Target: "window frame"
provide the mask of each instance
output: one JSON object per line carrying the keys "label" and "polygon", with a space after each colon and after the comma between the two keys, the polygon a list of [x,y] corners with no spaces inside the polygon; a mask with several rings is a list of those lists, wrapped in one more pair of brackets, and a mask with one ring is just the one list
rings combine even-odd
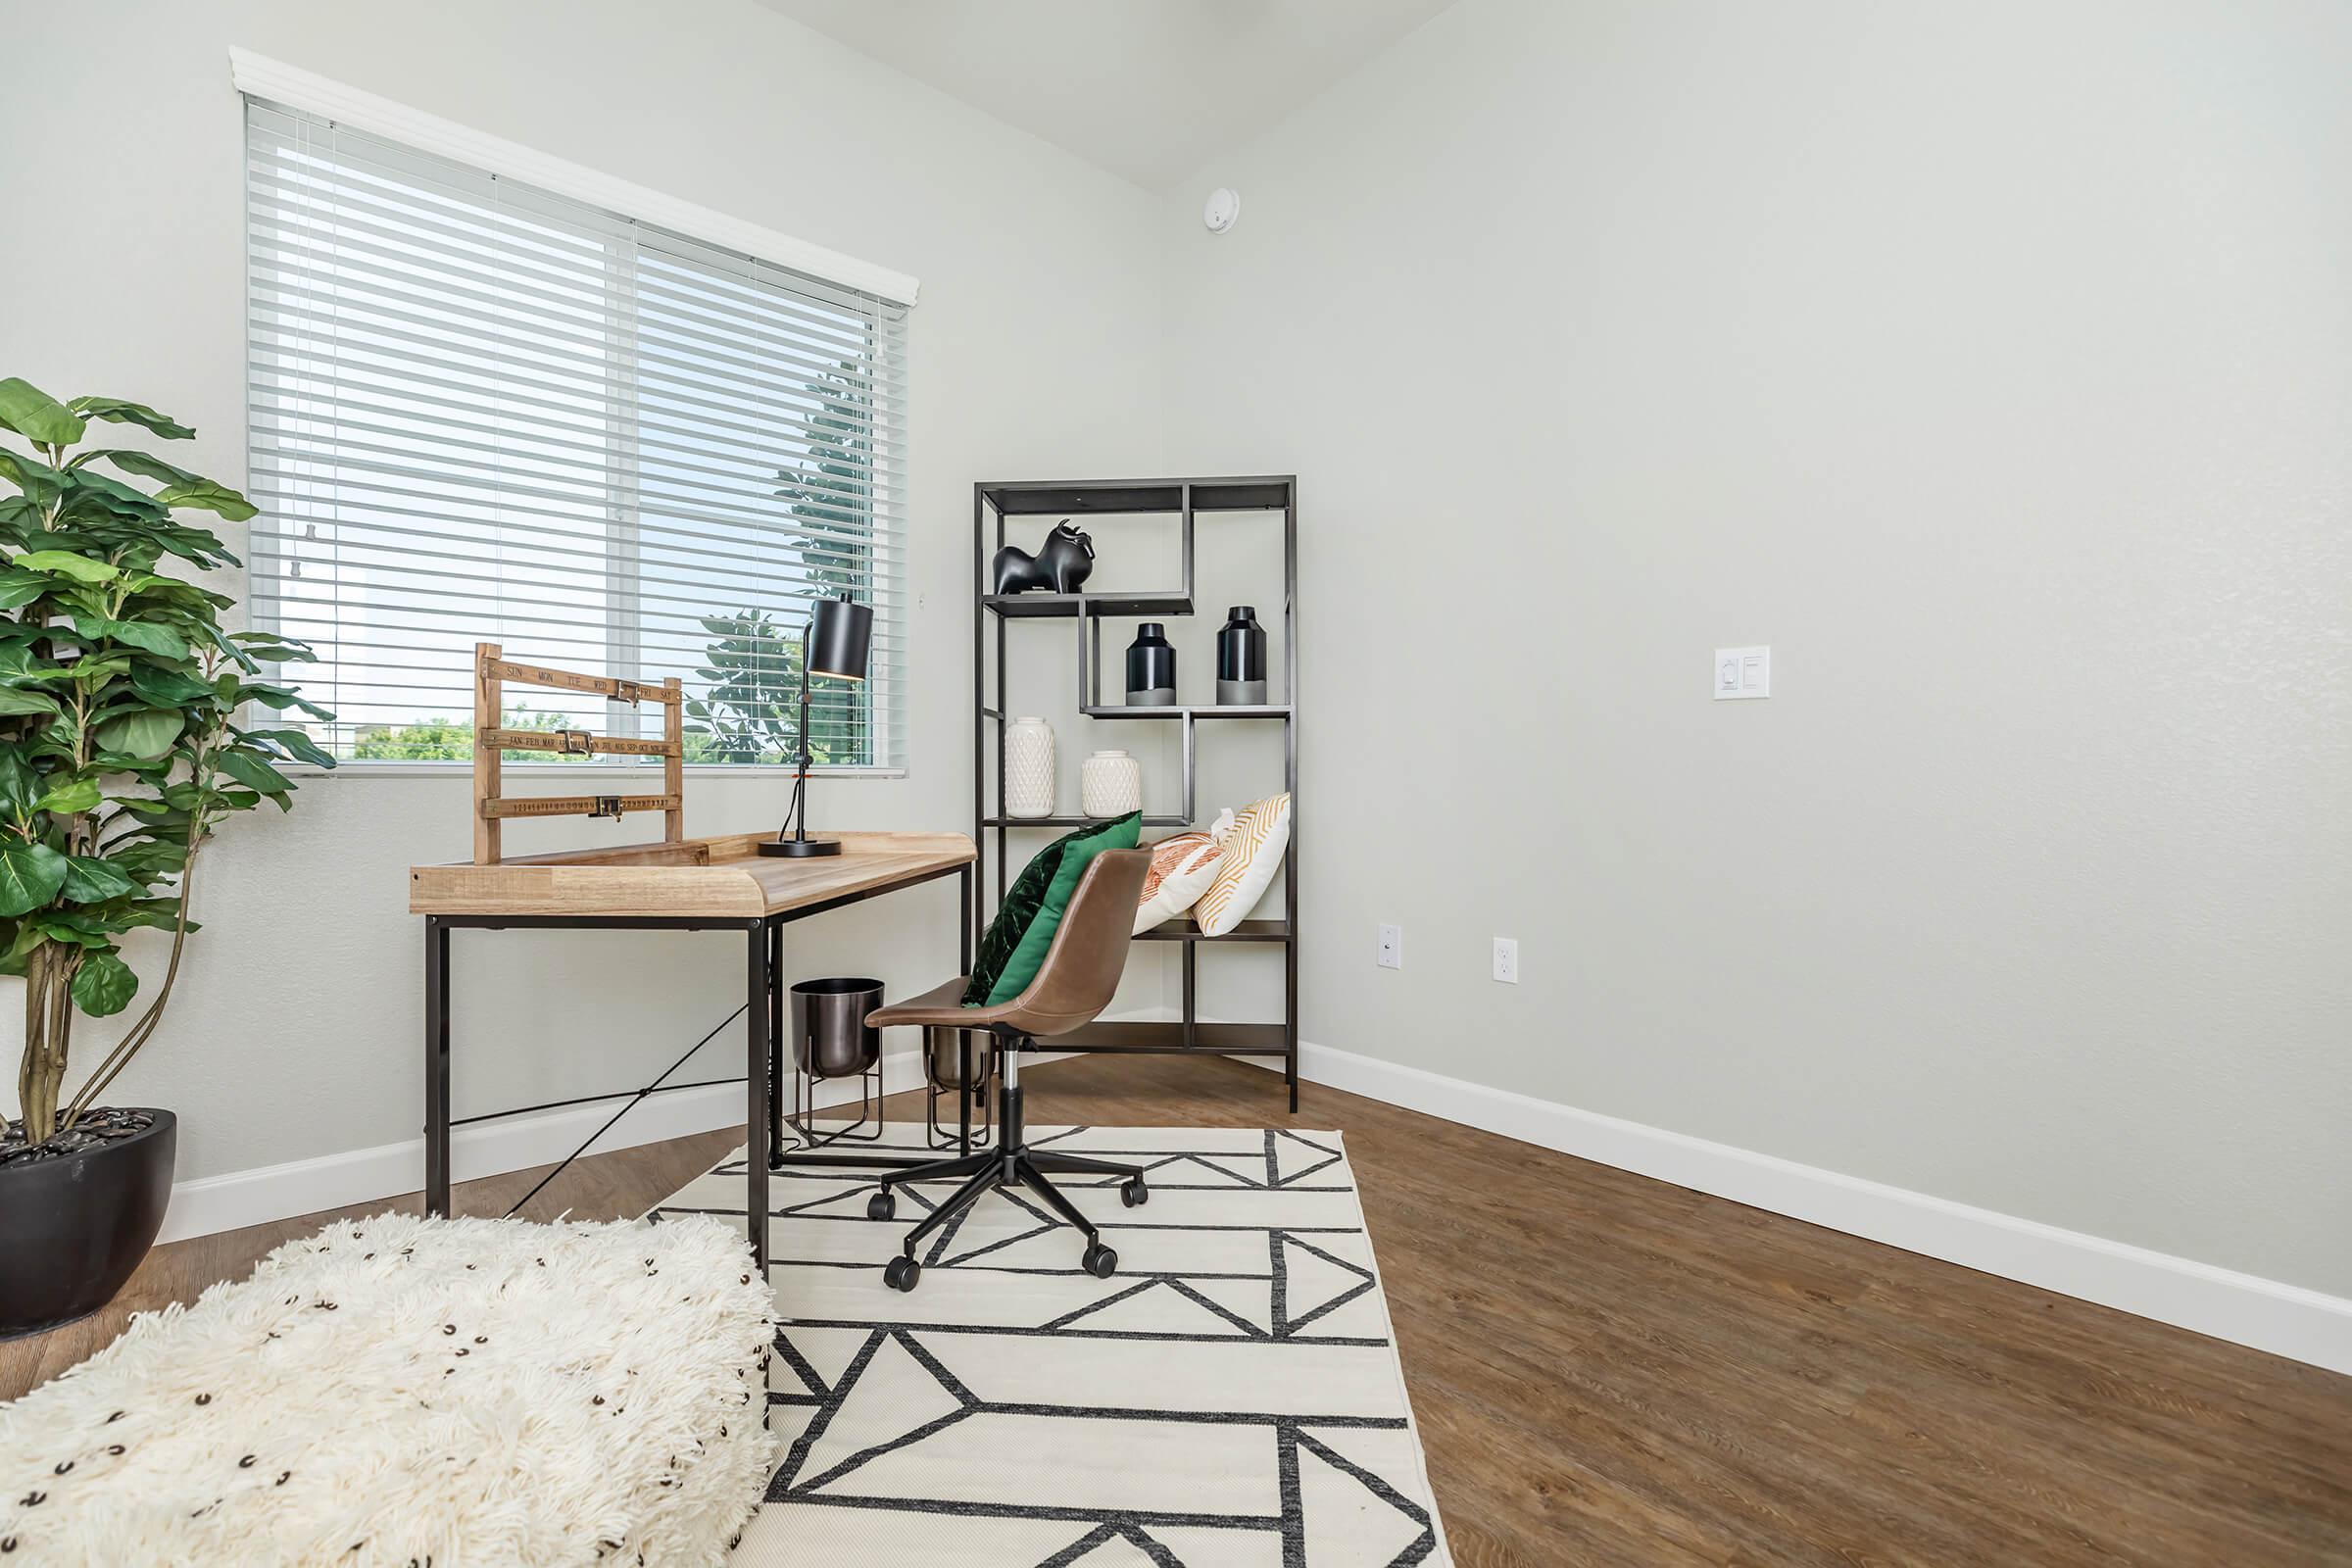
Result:
{"label": "window frame", "polygon": [[[452,162],[499,178],[511,179],[679,242],[788,270],[824,286],[872,296],[910,315],[920,291],[915,278],[450,122],[240,49],[231,49],[232,79],[239,92],[240,162],[249,157],[248,103],[329,121],[425,159]],[[911,529],[906,459],[902,452],[875,480],[896,487],[894,528],[877,527],[869,513],[867,538],[875,542],[865,569],[869,580],[894,579],[895,599],[875,608],[904,650],[913,619],[905,554]],[[908,772],[905,716],[907,694],[904,680],[888,693],[875,689],[876,759],[866,763],[813,763],[812,775],[870,779],[904,778]],[[352,759],[341,760],[334,771],[359,776],[446,777],[470,763],[460,759]],[[608,656],[625,649],[642,631],[640,605],[608,595],[606,613]],[[696,775],[757,776],[794,773],[793,761],[686,763]],[[564,761],[529,763],[533,776],[606,775],[632,770],[628,761]],[[265,610],[251,590],[264,571],[258,559],[248,569],[248,613],[258,627],[277,620],[275,606]],[[904,434],[907,355],[902,326],[899,344],[886,366],[901,378],[899,429]],[[242,322],[249,359],[262,341],[250,302]],[[241,222],[252,223],[249,199],[240,183]],[[246,434],[249,463],[255,452],[251,419]],[[625,733],[619,726],[599,721],[599,730]],[[612,492],[634,491],[635,477]],[[647,674],[639,665],[620,672]]]}

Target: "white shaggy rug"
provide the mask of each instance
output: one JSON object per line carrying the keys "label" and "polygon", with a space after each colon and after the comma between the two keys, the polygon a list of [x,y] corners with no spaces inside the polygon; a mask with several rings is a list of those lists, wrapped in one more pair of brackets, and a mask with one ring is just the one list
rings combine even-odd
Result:
{"label": "white shaggy rug", "polygon": [[754,1397],[773,1315],[768,1294],[752,1279],[740,1230],[718,1224],[584,1224],[383,1216],[336,1225],[273,1251],[244,1283],[215,1285],[194,1304],[142,1315],[105,1351],[0,1411],[0,1564],[437,1565],[720,1564],[776,1459]]}
{"label": "white shaggy rug", "polygon": [[[772,1421],[790,1445],[734,1559],[748,1568],[831,1563],[916,1568],[1357,1568],[1448,1563],[1351,1173],[1336,1132],[1035,1127],[1031,1143],[1146,1166],[1152,1193],[1147,1207],[1124,1208],[1114,1185],[1065,1177],[1062,1188],[1120,1253],[1117,1275],[1099,1281],[1078,1269],[1083,1243],[1029,1195],[991,1195],[925,1248],[918,1288],[903,1295],[882,1284],[882,1268],[915,1219],[953,1184],[910,1190],[890,1223],[864,1217],[871,1183],[837,1169],[789,1168],[772,1181],[772,1277],[783,1321],[770,1373]],[[742,1213],[741,1154],[682,1190],[656,1213],[666,1219]],[[894,1127],[883,1151],[912,1152],[916,1135]]]}

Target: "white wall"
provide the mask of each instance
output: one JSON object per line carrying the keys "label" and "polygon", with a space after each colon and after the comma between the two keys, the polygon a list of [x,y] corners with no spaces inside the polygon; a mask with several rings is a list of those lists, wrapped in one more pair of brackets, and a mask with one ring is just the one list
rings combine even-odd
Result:
{"label": "white wall", "polygon": [[[1156,200],[748,4],[518,6],[429,0],[398,9],[211,2],[25,10],[10,19],[0,186],[16,221],[0,256],[0,374],[154,401],[200,425],[194,466],[242,474],[239,128],[224,60],[230,42],[923,277],[913,327],[914,705],[907,779],[819,784],[820,824],[962,826],[968,808],[967,484],[976,476],[1149,470],[1298,471],[1303,489],[1304,1029],[1320,1044],[2318,1289],[2352,1292],[2352,14],[2336,6],[1709,4],[1466,0],[1292,119]],[[417,1125],[418,924],[404,913],[403,868],[466,851],[465,780],[311,779],[290,819],[238,823],[207,867],[200,938],[172,1022],[120,1097],[181,1110],[183,1178],[400,1142]],[[656,938],[652,962],[616,982],[623,938],[460,937],[461,1110],[631,1082],[732,1006],[737,956],[720,938]],[[875,967],[897,987],[928,981],[954,951],[953,894],[944,886],[796,929],[795,974]],[[693,831],[762,826],[781,807],[775,780],[693,778]],[[1268,738],[1232,736],[1203,763],[1203,814],[1270,788]],[[1709,650],[1770,641],[1778,695],[1763,705],[1707,702]],[[1266,1016],[1266,954],[1207,959],[1210,1011]],[[1191,680],[1227,598],[1268,600],[1258,556],[1184,630]],[[1249,195],[1234,233],[1199,229],[1200,191],[1223,181]],[[1523,984],[1485,979],[1494,933],[1521,941]],[[1371,964],[1379,919],[1407,926],[1405,971]],[[1086,746],[1118,742],[1063,724],[1065,791]],[[1041,631],[1033,676],[1061,681],[1061,651]],[[1155,774],[1168,777],[1163,736],[1129,725]]]}
{"label": "white wall", "polygon": [[[1133,187],[741,0],[665,8],[609,0],[554,8],[450,0],[374,7],[255,2],[12,8],[6,26],[11,84],[0,100],[0,191],[13,218],[0,256],[0,374],[20,374],[60,396],[96,391],[155,403],[200,429],[182,462],[233,483],[243,474],[241,116],[225,54],[233,43],[489,132],[919,276],[924,288],[911,324],[912,703],[906,779],[819,782],[811,809],[819,826],[959,828],[968,823],[970,482],[980,477],[1153,470],[1158,465],[1158,250],[1146,198]],[[177,1109],[183,1180],[413,1139],[420,1119],[420,923],[405,913],[407,866],[469,853],[466,779],[306,778],[292,816],[236,823],[205,862],[191,960],[165,1030],[109,1098]],[[741,955],[724,937],[458,934],[460,1112],[638,1083],[731,1010],[740,988]],[[874,970],[900,990],[952,972],[956,932],[953,881],[792,928],[787,962],[794,976]],[[689,780],[689,832],[752,830],[781,815],[783,782],[695,774]],[[567,822],[509,837],[514,849],[644,836],[634,827]],[[691,1076],[723,1077],[740,1056],[731,1031]],[[12,1061],[21,1008],[0,996]],[[84,1061],[110,1037],[85,1021]]]}
{"label": "white wall", "polygon": [[[1189,471],[1296,469],[1303,478],[1303,1028],[1317,1043],[2329,1292],[2352,1284],[2352,10],[2336,4],[1461,2],[1336,89],[1167,194],[1170,465]],[[1771,643],[1776,695],[1762,704],[1708,701],[1713,647]],[[1197,213],[1212,184],[1246,193],[1240,226],[1211,237]],[[1523,983],[1489,981],[1492,935],[1519,939]],[[1374,925],[1404,924],[1406,969],[1374,967]]]}

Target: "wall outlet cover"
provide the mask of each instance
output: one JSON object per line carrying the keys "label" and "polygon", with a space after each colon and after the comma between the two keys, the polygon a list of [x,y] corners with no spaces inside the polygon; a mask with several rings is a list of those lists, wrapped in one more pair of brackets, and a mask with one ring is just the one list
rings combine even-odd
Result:
{"label": "wall outlet cover", "polygon": [[1377,962],[1379,966],[1392,969],[1401,969],[1401,926],[1394,924],[1383,924],[1379,927],[1378,938]]}

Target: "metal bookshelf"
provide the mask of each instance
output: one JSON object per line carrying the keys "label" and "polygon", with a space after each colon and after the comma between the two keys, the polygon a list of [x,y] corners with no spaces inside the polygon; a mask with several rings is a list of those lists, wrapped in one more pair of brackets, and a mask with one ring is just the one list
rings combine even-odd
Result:
{"label": "metal bookshelf", "polygon": [[[974,818],[981,872],[972,879],[975,930],[988,919],[992,861],[994,897],[1001,904],[1009,881],[1008,834],[1019,829],[1065,829],[1094,820],[1079,814],[1018,819],[1002,815],[1008,628],[1015,621],[1075,621],[1080,713],[1091,721],[1175,723],[1180,733],[1182,810],[1144,816],[1147,830],[1196,826],[1195,765],[1203,723],[1252,719],[1283,724],[1284,788],[1293,799],[1281,918],[1250,918],[1223,937],[1204,938],[1189,920],[1171,921],[1141,933],[1135,941],[1181,944],[1182,1008],[1179,1020],[1099,1021],[1051,1041],[1053,1050],[1096,1053],[1281,1057],[1295,1113],[1298,1096],[1298,889],[1297,480],[1287,476],[978,483],[974,488]],[[1101,700],[1105,692],[1124,692],[1123,677],[1103,685],[1102,621],[1107,618],[1169,619],[1194,614],[1195,518],[1208,513],[1279,514],[1283,530],[1282,702],[1256,705],[1133,708]],[[989,592],[993,555],[1009,541],[1005,524],[1012,518],[1169,515],[1179,517],[1181,583],[1171,591],[999,595]],[[1279,945],[1284,956],[1284,1015],[1279,1022],[1202,1022],[1197,1015],[1199,949],[1209,942]]]}

